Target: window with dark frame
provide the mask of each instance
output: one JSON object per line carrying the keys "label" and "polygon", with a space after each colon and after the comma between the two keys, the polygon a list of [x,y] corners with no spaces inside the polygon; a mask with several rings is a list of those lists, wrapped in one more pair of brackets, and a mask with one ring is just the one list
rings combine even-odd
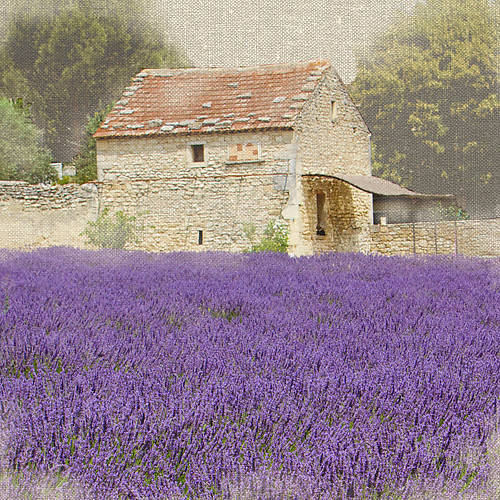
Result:
{"label": "window with dark frame", "polygon": [[198,244],[201,245],[203,244],[203,232],[204,231],[200,230],[198,232]]}
{"label": "window with dark frame", "polygon": [[204,162],[204,145],[202,144],[193,144],[192,146],[191,144],[192,161],[195,162]]}

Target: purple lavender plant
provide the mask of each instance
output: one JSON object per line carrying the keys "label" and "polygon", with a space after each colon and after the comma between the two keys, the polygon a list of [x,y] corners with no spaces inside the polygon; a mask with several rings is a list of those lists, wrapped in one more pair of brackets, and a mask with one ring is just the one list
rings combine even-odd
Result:
{"label": "purple lavender plant", "polygon": [[42,477],[67,477],[96,498],[234,498],[248,494],[260,498],[407,498],[420,491],[466,494],[483,489],[493,477],[489,444],[497,426],[500,379],[499,340],[500,308],[499,259],[484,260],[458,257],[401,258],[339,253],[299,259],[279,254],[174,253],[165,255],[112,250],[95,252],[54,247],[29,253],[5,252],[0,258],[0,415],[6,438],[2,469],[5,474],[35,472]]}

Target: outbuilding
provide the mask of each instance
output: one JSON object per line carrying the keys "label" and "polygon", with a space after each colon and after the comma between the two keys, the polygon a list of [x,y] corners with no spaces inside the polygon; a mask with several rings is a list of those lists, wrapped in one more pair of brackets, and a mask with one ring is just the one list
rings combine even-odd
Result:
{"label": "outbuilding", "polygon": [[370,251],[370,226],[373,222],[373,195],[380,180],[388,190],[403,187],[372,177],[370,154],[370,132],[337,73],[327,60],[300,63],[228,68],[146,69],[137,74],[96,133],[100,209],[122,210],[142,221],[144,230],[138,247],[147,250],[215,250],[242,251],[250,247],[244,228],[254,223],[258,240],[269,221],[280,220],[289,230],[289,254],[304,255],[327,251]]}

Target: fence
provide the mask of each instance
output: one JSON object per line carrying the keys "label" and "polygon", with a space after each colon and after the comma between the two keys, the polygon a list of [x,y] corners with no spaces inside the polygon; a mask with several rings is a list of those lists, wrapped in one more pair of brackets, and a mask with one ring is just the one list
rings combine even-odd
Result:
{"label": "fence", "polygon": [[430,221],[410,222],[390,224],[379,224],[371,226],[371,251],[387,255],[410,254],[458,254],[489,257],[500,256],[500,218],[465,220],[440,220],[436,218]]}

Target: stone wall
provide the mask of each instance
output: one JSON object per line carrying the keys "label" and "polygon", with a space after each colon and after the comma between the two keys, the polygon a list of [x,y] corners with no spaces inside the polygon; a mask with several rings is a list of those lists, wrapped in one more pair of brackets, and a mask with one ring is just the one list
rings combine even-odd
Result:
{"label": "stone wall", "polygon": [[[305,202],[303,238],[311,242],[314,253],[328,252],[333,250],[338,252],[361,251],[368,252],[370,248],[370,242],[367,236],[368,225],[367,221],[370,211],[370,203],[371,195],[337,179],[319,178],[311,178],[302,181]],[[317,234],[318,215],[317,210],[317,193],[325,194],[324,214],[322,228],[325,234]]]}
{"label": "stone wall", "polygon": [[[243,233],[243,223],[252,222],[259,228],[258,239],[268,221],[280,217],[289,200],[289,190],[293,191],[291,176],[286,173],[290,150],[293,157],[293,147],[288,141],[287,131],[274,134],[274,146],[263,148],[262,156],[269,159],[260,163],[214,164],[204,177],[178,174],[168,180],[160,178],[145,180],[146,171],[139,167],[134,177],[130,168],[127,181],[102,182],[102,200],[114,209],[137,215],[145,226],[137,247],[146,250],[195,250],[220,249],[238,251],[248,249],[249,243]],[[304,205],[302,209],[304,220],[304,237],[313,242],[311,247],[314,253],[330,251],[369,251],[389,255],[414,254],[424,254],[440,254],[461,254],[475,256],[500,256],[500,218],[484,220],[426,222],[370,226],[371,246],[367,250],[362,228],[370,203],[367,194],[339,180],[320,178],[310,179],[303,183]],[[61,245],[87,247],[81,234],[88,221],[96,220],[98,212],[98,194],[95,184],[54,186],[32,185],[22,182],[0,181],[0,248],[28,249],[37,247]],[[316,235],[316,195],[319,191],[325,194],[325,235]],[[151,149],[163,147],[162,141],[154,140]],[[203,231],[203,245],[198,244],[199,229]],[[127,150],[123,143],[120,148]]]}
{"label": "stone wall", "polygon": [[[121,209],[137,218],[144,228],[136,247],[150,251],[209,250],[242,251],[249,249],[251,245],[244,233],[244,225],[252,223],[257,227],[256,239],[259,240],[268,221],[279,218],[294,188],[290,173],[293,151],[291,131],[279,130],[262,133],[242,132],[226,134],[205,134],[197,136],[155,137],[108,139],[98,140],[98,176],[101,188],[100,201],[102,208],[108,207],[113,211]],[[232,144],[259,143],[260,154],[259,160],[229,161]],[[189,152],[192,143],[205,145],[205,162],[193,162]],[[202,244],[198,243],[201,230]]]}
{"label": "stone wall", "polygon": [[451,254],[455,253],[472,256],[500,256],[500,218],[495,219],[451,221],[426,222],[398,224],[378,225],[371,226],[371,251],[387,255],[430,254]]}
{"label": "stone wall", "polygon": [[34,185],[16,181],[0,181],[0,248],[8,248],[25,249],[46,246],[66,245],[65,246],[85,247],[85,240],[80,234],[85,228],[87,221],[96,220],[98,211],[97,187],[93,184],[78,185],[72,184],[51,186],[42,184]]}
{"label": "stone wall", "polygon": [[[335,71],[329,68],[317,87],[312,98],[305,106],[301,113],[296,132],[297,150],[297,169],[300,198],[299,203],[299,222],[300,228],[298,254],[310,254],[327,251],[370,251],[370,236],[369,227],[372,222],[372,195],[340,181],[315,179],[311,177],[300,177],[309,174],[348,174],[371,175],[370,134],[360,114]],[[319,191],[327,193],[330,227],[330,234],[324,237],[316,235],[316,194]],[[336,102],[335,117],[331,113],[331,100]]]}

